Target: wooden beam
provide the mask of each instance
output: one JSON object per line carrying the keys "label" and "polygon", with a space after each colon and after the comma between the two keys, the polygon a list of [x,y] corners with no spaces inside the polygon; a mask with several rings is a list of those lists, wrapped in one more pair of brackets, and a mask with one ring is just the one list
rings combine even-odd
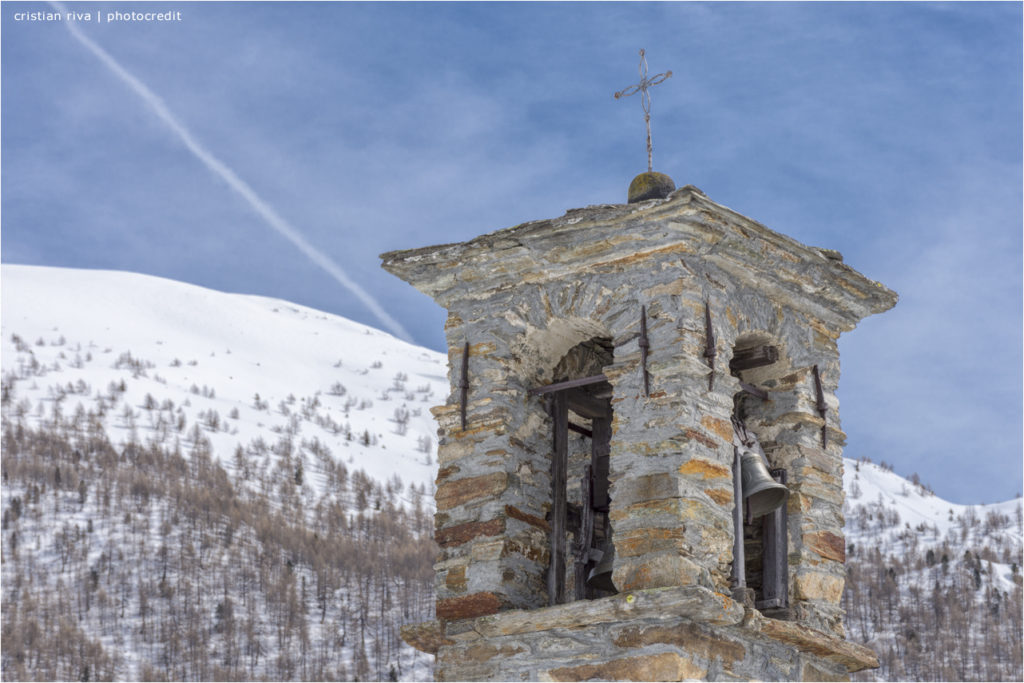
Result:
{"label": "wooden beam", "polygon": [[771,345],[760,345],[750,348],[737,350],[728,364],[732,372],[736,372],[770,365],[778,361],[779,357],[778,348]]}
{"label": "wooden beam", "polygon": [[579,415],[591,419],[609,417],[611,413],[610,402],[606,399],[598,399],[580,390],[570,390],[565,392],[567,396],[568,405],[570,409]]}
{"label": "wooden beam", "polygon": [[587,429],[584,427],[571,422],[568,422],[568,429],[581,435],[587,438],[592,438],[593,435],[591,430]]}

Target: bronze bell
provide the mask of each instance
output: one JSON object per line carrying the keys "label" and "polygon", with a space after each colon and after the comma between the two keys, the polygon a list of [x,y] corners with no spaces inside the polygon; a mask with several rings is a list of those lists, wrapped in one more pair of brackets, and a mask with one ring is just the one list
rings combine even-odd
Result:
{"label": "bronze bell", "polygon": [[612,581],[612,576],[614,556],[614,546],[610,537],[605,542],[599,562],[590,572],[586,582],[588,588],[600,590],[615,593],[617,590]]}
{"label": "bronze bell", "polygon": [[787,487],[775,481],[769,472],[761,455],[749,449],[744,448],[741,452],[742,484],[743,496],[746,501],[751,517],[760,517],[772,512],[784,504],[789,494]]}

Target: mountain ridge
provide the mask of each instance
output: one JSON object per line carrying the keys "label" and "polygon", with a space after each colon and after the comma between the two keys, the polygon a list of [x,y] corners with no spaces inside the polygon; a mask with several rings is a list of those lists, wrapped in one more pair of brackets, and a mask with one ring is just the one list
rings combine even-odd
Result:
{"label": "mountain ridge", "polygon": [[[122,380],[127,388],[119,404],[145,407],[147,393],[160,404],[164,394],[190,394],[184,417],[191,424],[214,411],[240,434],[210,428],[205,432],[217,452],[229,454],[237,444],[259,437],[273,441],[294,413],[304,408],[294,397],[304,400],[325,424],[350,425],[342,433],[307,420],[307,430],[334,449],[352,451],[351,460],[377,479],[385,479],[398,469],[418,485],[432,486],[435,426],[427,408],[447,395],[447,358],[442,354],[415,346],[373,328],[317,310],[266,297],[231,294],[151,276],[120,272],[2,265],[3,367],[8,371],[31,358],[44,367],[61,366],[63,384],[84,381],[96,392]],[[38,378],[39,389],[20,388],[28,401],[54,400]],[[60,400],[70,410],[84,398],[80,394]],[[115,434],[124,431],[124,424],[106,420]],[[347,437],[369,434],[371,445]],[[20,350],[12,340],[14,334],[21,340]],[[423,453],[415,458],[400,453]],[[238,418],[226,417],[237,409]]]}

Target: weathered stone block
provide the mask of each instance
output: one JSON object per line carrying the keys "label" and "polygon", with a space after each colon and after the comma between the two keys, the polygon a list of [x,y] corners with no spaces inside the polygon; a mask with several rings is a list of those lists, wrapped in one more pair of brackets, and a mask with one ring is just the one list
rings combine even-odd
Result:
{"label": "weathered stone block", "polygon": [[800,677],[802,681],[829,682],[843,682],[850,681],[850,675],[844,670],[841,672],[836,672],[830,668],[818,665],[812,662],[804,662],[801,669]]}
{"label": "weathered stone block", "polygon": [[715,479],[727,479],[731,480],[732,473],[731,468],[720,463],[698,458],[692,458],[678,468],[678,472],[685,476],[698,478],[702,480]]}
{"label": "weathered stone block", "polygon": [[648,626],[632,626],[622,629],[615,638],[614,643],[619,648],[640,648],[652,645],[666,644],[686,649],[710,663],[716,661],[728,672],[732,672],[736,664],[744,659],[747,653],[746,647],[738,640],[727,638],[695,623],[689,622],[671,626],[654,625]]}
{"label": "weathered stone block", "polygon": [[478,537],[487,537],[496,536],[505,532],[505,519],[493,519],[483,522],[470,522],[446,528],[439,529],[435,533],[435,540],[442,548],[446,548],[463,544]]}
{"label": "weathered stone block", "polygon": [[472,618],[495,613],[502,608],[502,600],[492,592],[480,592],[472,594],[438,600],[436,606],[436,614],[439,619],[450,620],[458,620]]}
{"label": "weathered stone block", "polygon": [[487,662],[497,657],[509,657],[526,651],[525,647],[517,646],[503,646],[499,647],[486,643],[478,642],[473,644],[464,650],[462,656],[467,660],[473,662]]}
{"label": "weathered stone block", "polygon": [[437,620],[401,626],[400,633],[403,640],[416,649],[429,654],[436,654],[439,648],[446,645],[452,645],[456,643],[444,635],[441,625]]}
{"label": "weathered stone block", "polygon": [[808,497],[820,499],[840,508],[845,497],[841,488],[837,489],[830,485],[812,481],[795,481],[790,483],[791,492],[796,492]]}
{"label": "weathered stone block", "polygon": [[845,581],[843,577],[819,572],[799,570],[794,580],[795,595],[796,599],[817,600],[824,600],[836,604],[840,601]]}
{"label": "weathered stone block", "polygon": [[687,558],[682,556],[676,550],[652,555],[636,557],[616,556],[613,574],[613,583],[621,591],[627,591],[677,586],[702,585],[710,584],[709,572]]}
{"label": "weathered stone block", "polygon": [[[626,506],[620,507],[614,504],[610,513],[610,518],[621,534],[631,528],[646,529],[652,527],[670,525],[675,526],[682,520],[697,518],[700,511],[700,506],[698,502],[679,498],[667,498],[639,502]],[[633,524],[626,524],[627,520]]]}
{"label": "weathered stone block", "polygon": [[477,562],[497,560],[502,556],[506,547],[506,541],[503,537],[499,539],[474,543],[470,551],[470,557],[472,561]]}
{"label": "weathered stone block", "polygon": [[446,572],[445,581],[445,585],[448,590],[455,593],[460,593],[465,592],[467,588],[466,567],[464,564],[450,569]]}
{"label": "weathered stone block", "polygon": [[555,629],[578,629],[602,624],[625,623],[633,620],[660,619],[668,615],[714,624],[738,624],[744,617],[743,608],[728,597],[696,585],[648,590],[621,592],[617,596],[532,610],[515,610],[476,620],[472,626],[480,636],[487,638],[551,631]]}
{"label": "weathered stone block", "polygon": [[758,631],[777,641],[794,646],[804,653],[820,656],[831,662],[844,666],[851,673],[866,669],[879,667],[877,657],[869,648],[859,644],[846,642],[840,638],[804,626],[800,623],[761,618],[752,624]]}
{"label": "weathered stone block", "polygon": [[710,436],[700,430],[688,426],[683,433],[686,438],[697,442],[707,448],[712,449],[718,448],[721,444],[717,442]]}
{"label": "weathered stone block", "polygon": [[732,488],[706,488],[703,492],[716,503],[726,508],[732,509],[735,505],[734,492]]}
{"label": "weathered stone block", "polygon": [[505,505],[505,512],[508,517],[519,520],[546,532],[550,530],[550,526],[548,521],[538,516],[527,513],[512,505]]}
{"label": "weathered stone block", "polygon": [[439,443],[438,450],[438,464],[445,466],[473,454],[475,445],[471,442],[455,442],[445,439]]}
{"label": "weathered stone block", "polygon": [[701,424],[709,431],[713,433],[725,443],[728,444],[732,442],[733,434],[733,429],[731,421],[708,415],[701,418]]}
{"label": "weathered stone block", "polygon": [[686,530],[684,526],[677,526],[673,528],[654,528],[642,529],[632,532],[620,533],[615,536],[615,548],[617,557],[633,557],[663,551],[682,551],[685,546]]}
{"label": "weathered stone block", "polygon": [[658,473],[634,477],[623,477],[612,484],[611,494],[616,508],[624,508],[636,503],[643,503],[660,499],[678,497],[680,492],[678,483],[675,475],[671,473]]}
{"label": "weathered stone block", "polygon": [[489,474],[442,482],[437,488],[435,495],[437,510],[447,510],[467,503],[471,501],[496,497],[505,490],[507,483],[507,475],[504,471]]}
{"label": "weathered stone block", "polygon": [[845,541],[843,537],[829,531],[817,531],[803,534],[803,544],[821,557],[841,563],[845,562]]}
{"label": "weathered stone block", "polygon": [[673,652],[616,659],[600,664],[591,664],[553,669],[547,672],[552,681],[578,681],[601,680],[624,681],[677,681],[702,678],[708,671],[694,664],[692,660]]}

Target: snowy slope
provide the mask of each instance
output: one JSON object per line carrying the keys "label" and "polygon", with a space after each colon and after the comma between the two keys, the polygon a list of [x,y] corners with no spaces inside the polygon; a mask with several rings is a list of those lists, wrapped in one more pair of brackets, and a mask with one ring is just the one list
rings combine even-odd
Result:
{"label": "snowy slope", "polygon": [[[172,680],[353,678],[430,679],[432,659],[399,642],[396,631],[403,620],[426,620],[433,614],[430,528],[419,505],[432,506],[436,426],[428,408],[447,400],[446,357],[346,319],[278,300],[218,292],[165,279],[130,273],[2,265],[2,381],[6,444],[15,443],[22,424],[80,444],[94,432],[108,436],[118,455],[103,466],[85,445],[81,463],[65,447],[46,454],[41,468],[29,438],[4,455],[3,604],[5,633],[45,629],[35,644],[5,642],[5,652],[22,652],[33,665],[19,676],[13,659],[4,658],[4,678],[76,679],[84,676],[136,680],[162,676]],[[83,655],[53,670],[52,643],[69,637]],[[230,504],[220,516],[196,516],[205,496],[222,495]],[[207,456],[219,462],[228,478],[200,477]],[[180,452],[196,471],[173,470],[173,453]],[[160,456],[132,460],[151,443],[159,448]],[[179,637],[192,640],[191,658],[181,657]],[[56,630],[47,619],[60,611],[67,624]],[[174,624],[178,637],[153,636],[158,623],[163,635]]]}
{"label": "snowy slope", "polygon": [[865,460],[844,460],[846,563],[846,586],[843,599],[847,637],[870,646],[880,657],[881,669],[856,675],[853,680],[1021,680],[1022,533],[1021,499],[981,505],[960,505],[940,499],[913,475],[910,481],[894,473],[890,467]]}
{"label": "snowy slope", "polygon": [[3,264],[2,269],[2,359],[5,389],[13,389],[16,408],[39,422],[58,409],[66,418],[79,409],[103,413],[103,420],[114,441],[179,438],[186,447],[198,423],[215,456],[228,468],[233,450],[259,439],[271,445],[284,435],[326,446],[334,457],[382,482],[398,473],[405,483],[432,487],[435,468],[433,460],[436,427],[428,407],[444,402],[448,391],[445,356],[343,318],[275,299],[224,293],[147,275]]}
{"label": "snowy slope", "polygon": [[844,458],[844,488],[849,503],[855,506],[879,501],[899,513],[901,523],[915,528],[923,524],[930,528],[931,533],[944,537],[952,530],[960,529],[958,518],[973,515],[983,518],[992,513],[1015,517],[1021,505],[1021,499],[978,505],[964,505],[946,501],[927,489],[923,484],[915,484],[889,469],[870,462],[861,462]]}
{"label": "snowy slope", "polygon": [[[961,505],[942,500],[923,484],[915,484],[885,467],[873,463],[844,459],[843,487],[846,493],[847,519],[846,542],[884,546],[895,551],[905,550],[908,529],[919,546],[927,549],[951,540],[962,545],[985,540],[994,544],[1014,544],[1020,549],[1021,543],[1019,527],[1022,503],[1020,499],[981,505]],[[887,515],[874,515],[873,519],[858,520],[859,510],[885,510]]]}
{"label": "snowy slope", "polygon": [[[949,502],[935,495],[922,484],[915,484],[886,468],[874,463],[844,459],[844,489],[846,493],[846,545],[856,544],[863,548],[878,548],[887,553],[904,555],[910,552],[925,553],[929,549],[937,550],[944,546],[962,550],[987,544],[996,547],[1011,547],[1014,558],[1021,554],[1021,499],[987,504],[963,505]],[[1012,563],[993,562],[993,569],[1002,590],[1012,591],[1015,585],[1011,571]]]}

